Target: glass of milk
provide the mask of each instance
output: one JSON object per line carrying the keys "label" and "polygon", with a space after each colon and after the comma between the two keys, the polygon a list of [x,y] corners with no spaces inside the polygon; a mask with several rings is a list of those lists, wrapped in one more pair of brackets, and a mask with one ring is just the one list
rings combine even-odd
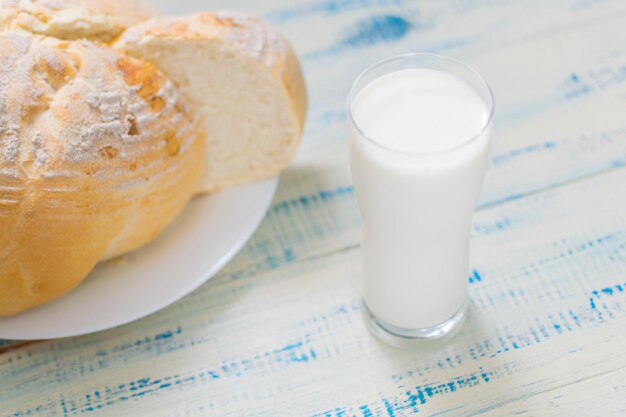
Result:
{"label": "glass of milk", "polygon": [[488,86],[478,73],[466,65],[453,59],[426,53],[410,53],[389,58],[370,66],[355,81],[348,98],[350,156],[351,169],[362,220],[362,291],[368,325],[377,336],[390,343],[397,344],[441,337],[461,325],[466,315],[469,268],[469,244],[471,219],[487,167],[494,100]]}

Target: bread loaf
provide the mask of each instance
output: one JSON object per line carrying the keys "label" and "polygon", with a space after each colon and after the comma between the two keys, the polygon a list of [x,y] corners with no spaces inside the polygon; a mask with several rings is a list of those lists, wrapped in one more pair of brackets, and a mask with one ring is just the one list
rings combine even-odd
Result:
{"label": "bread loaf", "polygon": [[108,42],[117,36],[129,26],[159,14],[139,0],[0,0],[0,28],[20,28],[35,33],[66,40],[87,39]]}
{"label": "bread loaf", "polygon": [[203,169],[204,135],[197,120],[172,83],[152,64],[120,54],[109,48],[86,41],[65,41],[17,30],[6,30],[0,34],[0,315],[10,315],[45,302],[72,289],[85,278],[97,262],[140,247],[158,235],[181,209],[196,189]]}
{"label": "bread loaf", "polygon": [[283,36],[255,18],[232,12],[203,13],[187,16],[150,19],[129,28],[111,45],[126,54],[150,61],[168,75],[190,101],[205,123],[207,134],[206,167],[199,191],[214,191],[230,185],[254,180],[278,173],[290,161],[299,143],[306,112],[306,90],[299,63],[289,43]]}

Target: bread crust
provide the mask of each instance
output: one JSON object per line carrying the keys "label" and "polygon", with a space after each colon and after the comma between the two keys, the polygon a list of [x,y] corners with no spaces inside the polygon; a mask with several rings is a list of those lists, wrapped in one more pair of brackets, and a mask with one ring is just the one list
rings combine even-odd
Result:
{"label": "bread crust", "polygon": [[80,283],[100,260],[111,258],[144,245],[158,235],[184,206],[195,190],[203,169],[204,135],[200,124],[171,82],[152,64],[120,54],[109,48],[86,41],[66,41],[15,30],[0,32],[0,315],[11,315],[40,304],[67,292]]}
{"label": "bread crust", "polygon": [[0,9],[0,28],[17,29],[22,29],[35,33],[67,40],[88,39],[109,42],[130,26],[152,17],[156,17],[160,14],[140,0],[56,0],[52,1],[32,0],[3,0]]}

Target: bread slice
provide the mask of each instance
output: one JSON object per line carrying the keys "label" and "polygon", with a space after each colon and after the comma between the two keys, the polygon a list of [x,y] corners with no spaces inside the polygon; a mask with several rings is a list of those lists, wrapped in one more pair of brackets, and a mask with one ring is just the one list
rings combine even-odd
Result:
{"label": "bread slice", "polygon": [[46,35],[60,39],[68,40],[87,39],[108,42],[117,36],[129,26],[159,15],[159,14],[140,0],[3,0],[0,4],[0,28],[8,29],[23,29],[33,33]]}
{"label": "bread slice", "polygon": [[267,25],[252,17],[232,12],[203,13],[180,17],[170,17],[151,19],[130,28],[111,45],[129,55],[152,62],[166,74],[190,100],[204,122],[207,133],[206,166],[199,192],[211,192],[228,186],[258,179],[275,174],[285,167],[295,152],[299,143],[306,112],[306,94],[305,85],[298,60],[291,46],[285,38]]}

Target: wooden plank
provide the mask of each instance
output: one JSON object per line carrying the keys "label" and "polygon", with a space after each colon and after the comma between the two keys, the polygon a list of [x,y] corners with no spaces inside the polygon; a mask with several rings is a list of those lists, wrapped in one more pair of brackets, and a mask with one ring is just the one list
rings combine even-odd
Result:
{"label": "wooden plank", "polygon": [[[624,368],[610,369],[602,374],[570,383],[555,389],[532,396],[520,398],[501,407],[486,410],[479,415],[488,416],[517,415],[540,415],[549,412],[553,414],[575,416],[573,415],[606,417],[613,416],[622,416],[626,414],[626,406],[623,401],[614,401],[615,398],[626,398],[626,387],[624,383],[626,372]],[[595,393],[594,395],[580,396],[581,392]]]}
{"label": "wooden plank", "polygon": [[[0,402],[10,412],[19,415],[78,414],[97,409],[114,415],[120,412],[159,413],[166,408],[171,415],[202,415],[210,410],[217,415],[272,415],[278,405],[283,415],[380,415],[402,415],[415,412],[467,415],[505,405],[626,366],[626,361],[618,347],[626,341],[621,330],[626,322],[626,231],[626,197],[615,198],[614,190],[626,180],[626,169],[484,209],[475,216],[481,231],[472,242],[474,253],[471,318],[454,340],[404,352],[379,344],[363,328],[358,297],[358,250],[351,249],[244,278],[221,277],[176,305],[139,322],[95,335],[37,344],[0,356],[0,380],[20,383],[0,390]],[[596,394],[580,392],[580,398],[591,398]],[[176,399],[176,408],[166,407]],[[34,401],[31,392],[40,393]]]}

